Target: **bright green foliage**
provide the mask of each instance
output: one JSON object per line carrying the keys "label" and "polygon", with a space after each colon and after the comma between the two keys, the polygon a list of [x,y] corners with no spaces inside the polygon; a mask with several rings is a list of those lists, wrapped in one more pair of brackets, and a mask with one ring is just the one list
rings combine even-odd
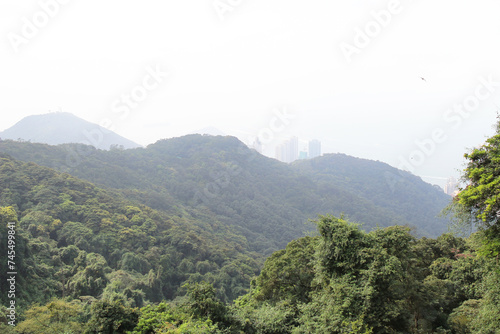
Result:
{"label": "bright green foliage", "polygon": [[[500,230],[500,119],[496,129],[496,134],[487,140],[485,144],[465,155],[468,164],[463,172],[462,179],[467,185],[457,196],[449,209],[454,214],[457,221],[462,224],[475,224],[480,231],[473,238],[478,246],[477,254],[485,258],[482,270],[476,270],[462,271],[463,275],[458,275],[465,297],[476,298],[477,302],[465,304],[458,309],[452,318],[464,328],[474,333],[496,333],[500,327],[500,298],[499,281]],[[478,276],[484,276],[482,285],[469,284],[470,280],[474,280]],[[471,286],[470,290],[462,287]],[[474,268],[473,264],[468,266]],[[489,261],[485,259],[493,259]]]}
{"label": "bright green foliage", "polygon": [[175,310],[171,305],[164,302],[162,302],[156,305],[152,305],[145,307],[140,310],[140,317],[136,326],[133,332],[134,334],[147,333],[153,333],[161,328],[165,328],[169,327],[174,328],[174,324],[177,320],[174,314]]}
{"label": "bright green foliage", "polygon": [[327,284],[330,280],[348,273],[357,274],[365,267],[366,257],[365,251],[370,241],[367,235],[361,231],[356,225],[349,223],[341,218],[337,218],[330,216],[324,216],[317,221],[318,231],[321,237],[318,247],[318,270],[321,272],[321,276]]}
{"label": "bright green foliage", "polygon": [[55,299],[45,305],[41,306],[35,305],[29,308],[24,314],[25,320],[21,322],[16,326],[16,330],[20,333],[27,334],[44,334],[63,333],[72,334],[83,333],[83,327],[81,322],[80,324],[80,317],[83,311],[82,307],[79,302],[66,302],[62,300]]}
{"label": "bright green foliage", "polygon": [[[456,197],[452,208],[455,218],[467,222],[475,222],[483,232],[483,247],[480,251],[483,255],[498,258],[500,251],[500,225],[498,224],[500,215],[500,121],[498,122],[496,134],[487,140],[485,144],[478,148],[474,149],[469,153],[464,155],[467,160],[467,164],[462,177],[466,183],[466,187]],[[470,219],[470,216],[477,219]]]}
{"label": "bright green foliage", "polygon": [[498,132],[499,128],[496,135],[488,139],[484,145],[465,155],[468,162],[467,166],[464,172],[464,177],[468,183],[465,189],[457,196],[459,203],[475,213],[480,220],[488,227],[496,224],[498,220],[498,212],[500,212],[500,202],[497,197],[500,196],[500,135]]}
{"label": "bright green foliage", "polygon": [[369,234],[364,233],[356,226],[340,218],[325,216],[319,219],[317,223],[321,239],[317,247],[317,270],[320,287],[315,293],[311,304],[304,308],[304,326],[309,330],[327,330],[333,332],[341,332],[346,324],[355,324],[359,330],[366,331],[383,332],[389,329],[403,329],[407,318],[407,312],[403,306],[406,300],[407,284],[412,278],[408,270],[412,256],[411,247],[414,240],[404,228],[395,227],[375,231]]}
{"label": "bright green foliage", "polygon": [[472,299],[466,301],[458,307],[450,314],[449,321],[450,326],[453,331],[458,334],[462,334],[477,333],[478,328],[475,327],[473,323],[475,318],[477,318],[481,301]]}
{"label": "bright green foliage", "polygon": [[168,328],[159,330],[158,333],[173,334],[212,334],[220,333],[216,325],[213,325],[211,321],[207,320],[203,321],[195,319],[182,324],[177,328]]}
{"label": "bright green foliage", "polygon": [[247,321],[252,324],[246,328],[245,333],[269,333],[281,334],[290,333],[294,326],[296,314],[294,311],[286,301],[283,301],[272,304],[264,303],[247,315]]}
{"label": "bright green foliage", "polygon": [[108,282],[106,277],[106,273],[112,271],[107,265],[105,258],[101,255],[94,253],[87,254],[83,250],[75,260],[74,274],[68,282],[68,291],[74,298],[78,298],[80,296],[92,296],[96,297],[102,293]]}
{"label": "bright green foliage", "polygon": [[[140,309],[141,314],[137,324],[132,334],[163,333],[238,333],[237,328],[239,327],[224,304],[216,298],[216,290],[208,283],[203,282],[198,284],[184,286],[188,291],[187,296],[178,306],[163,302],[155,306],[151,305]],[[219,329],[224,327],[224,331]]]}
{"label": "bright green foliage", "polygon": [[487,274],[482,285],[483,294],[480,299],[471,299],[467,300],[453,311],[450,316],[449,322],[453,330],[459,334],[466,333],[497,334],[500,327],[500,273],[495,269]]}

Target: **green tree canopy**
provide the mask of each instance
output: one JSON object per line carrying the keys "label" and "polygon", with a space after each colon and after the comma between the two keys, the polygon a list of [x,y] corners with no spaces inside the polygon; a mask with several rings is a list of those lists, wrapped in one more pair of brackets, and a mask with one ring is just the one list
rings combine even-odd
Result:
{"label": "green tree canopy", "polygon": [[467,165],[463,172],[462,180],[466,185],[456,197],[450,208],[454,212],[456,220],[461,224],[470,224],[474,223],[481,231],[483,239],[483,246],[480,252],[484,255],[498,258],[500,251],[500,226],[499,222],[500,216],[500,118],[496,128],[496,133],[481,146],[464,155],[467,161]]}

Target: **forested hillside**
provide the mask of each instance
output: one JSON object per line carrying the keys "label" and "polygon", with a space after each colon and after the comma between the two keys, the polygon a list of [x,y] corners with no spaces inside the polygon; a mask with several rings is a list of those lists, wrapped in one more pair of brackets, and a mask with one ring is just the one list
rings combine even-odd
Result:
{"label": "forested hillside", "polygon": [[[73,297],[89,296],[93,298],[119,296],[124,297],[131,306],[140,307],[147,301],[156,302],[185,294],[182,285],[189,282],[208,281],[219,288],[220,298],[230,301],[245,292],[252,277],[258,272],[263,260],[261,255],[249,252],[247,240],[211,215],[200,210],[178,207],[160,212],[139,204],[133,203],[116,193],[106,191],[70,175],[58,173],[51,169],[30,163],[23,163],[1,154],[0,159],[0,207],[4,207],[2,214],[17,223],[18,235],[16,250],[20,275],[19,288],[21,305],[25,306],[34,302],[46,302],[53,297]],[[6,261],[2,261],[0,274],[2,291],[6,284]],[[7,221],[2,221],[2,237],[5,233]],[[6,239],[2,238],[1,245],[6,254]],[[7,295],[1,294],[0,299],[4,303]]]}
{"label": "forested hillside", "polygon": [[[375,333],[394,328],[410,331],[452,327],[450,314],[466,300],[483,297],[484,291],[474,287],[482,284],[482,262],[475,264],[474,243],[448,236],[435,240],[417,239],[417,235],[439,235],[445,228],[445,223],[435,217],[446,204],[447,196],[413,176],[384,164],[340,155],[330,155],[289,165],[267,158],[248,148],[236,138],[192,135],[157,142],[145,148],[101,150],[80,144],[50,145],[2,140],[0,144],[0,183],[1,233],[6,236],[6,222],[16,221],[18,281],[18,333],[64,332],[111,333],[289,333],[334,332],[348,329]],[[307,221],[330,212],[338,216],[344,213],[352,220],[365,223],[359,227],[328,215],[315,222]],[[0,263],[0,288],[7,289],[5,262]],[[400,227],[370,230],[393,225],[407,225]],[[7,248],[6,239],[1,239],[0,248]],[[466,290],[465,284],[473,284],[473,290]],[[0,300],[6,305],[8,297],[2,296]],[[345,297],[350,303],[339,305]],[[443,287],[449,292],[437,293]]]}
{"label": "forested hillside", "polygon": [[184,137],[162,140],[143,149],[100,151],[88,146],[74,145],[53,146],[9,141],[0,141],[0,151],[5,152],[20,160],[31,161],[68,173],[106,187],[120,190],[125,197],[159,210],[163,210],[178,205],[190,207],[205,207],[216,215],[221,222],[234,227],[246,237],[252,249],[268,255],[274,251],[282,248],[292,239],[303,236],[306,231],[314,231],[314,226],[305,223],[310,219],[315,219],[318,214],[345,214],[352,220],[363,224],[363,228],[368,230],[376,226],[407,225],[416,229],[416,235],[437,236],[446,231],[446,221],[436,217],[450,199],[447,195],[406,172],[400,171],[383,163],[351,158],[345,159],[342,155],[326,156],[292,166],[267,158],[248,148],[235,137],[190,135]]}
{"label": "forested hillside", "polygon": [[[416,238],[409,233],[408,228],[397,226],[380,229],[367,233],[342,218],[323,216],[316,221],[319,236],[300,238],[289,243],[286,248],[275,253],[267,259],[260,275],[252,281],[250,292],[230,304],[222,302],[212,284],[202,282],[186,285],[186,296],[173,302],[152,303],[139,309],[132,307],[138,294],[136,290],[117,293],[125,274],[105,289],[99,300],[80,296],[79,301],[72,295],[54,299],[44,305],[31,307],[16,330],[0,325],[8,333],[47,333],[55,331],[73,333],[130,333],[135,334],[162,333],[345,333],[496,333],[498,328],[498,287],[500,282],[499,265],[478,253],[481,249],[481,234],[465,239],[446,234],[436,239]],[[8,208],[1,211],[3,220],[11,213]],[[102,279],[115,276],[108,270],[103,273]],[[81,262],[81,253],[75,260],[75,266]],[[97,257],[93,252],[86,257]]]}
{"label": "forested hillside", "polygon": [[[480,175],[449,208],[465,226],[474,220],[481,230],[467,239],[445,234],[433,239],[417,236],[404,218],[406,209],[416,216],[419,206],[435,208],[445,197],[415,177],[382,164],[340,155],[331,155],[289,166],[261,156],[231,137],[188,136],[159,142],[145,149],[100,151],[83,145],[52,146],[8,141],[0,142],[1,151],[56,167],[59,171],[30,162],[21,162],[4,153],[0,154],[0,235],[7,236],[8,222],[14,222],[16,231],[17,301],[17,327],[9,327],[8,295],[1,295],[0,331],[7,333],[413,333],[495,333],[498,328],[499,290],[497,216],[490,213],[496,188],[481,183],[494,181],[497,169],[487,165],[495,162],[495,152],[474,151],[468,176]],[[310,223],[317,233],[288,240],[309,230],[304,225],[308,210],[324,210],[331,204],[332,208],[367,217],[365,210],[384,220],[373,231],[353,223],[343,216],[324,215]],[[8,288],[6,260],[0,263],[0,288],[5,292]],[[423,227],[434,228],[429,213],[422,214]],[[7,238],[2,238],[0,244],[3,254],[7,254]],[[98,186],[66,172],[95,180]],[[409,204],[410,199],[423,202],[417,205]],[[284,249],[272,251],[286,242]]]}
{"label": "forested hillside", "polygon": [[[310,177],[318,186],[318,192],[327,196],[332,196],[336,189],[343,189],[370,202],[373,206],[382,207],[401,217],[400,224],[405,221],[409,222],[413,227],[418,227],[418,233],[430,236],[435,236],[446,232],[446,219],[437,219],[437,213],[450,203],[450,197],[442,192],[440,188],[424,182],[418,177],[411,174],[394,168],[384,163],[365,159],[356,158],[343,154],[327,154],[320,158],[298,161],[293,164],[293,168]],[[360,212],[365,215],[358,221],[363,222],[369,218],[370,211]]]}

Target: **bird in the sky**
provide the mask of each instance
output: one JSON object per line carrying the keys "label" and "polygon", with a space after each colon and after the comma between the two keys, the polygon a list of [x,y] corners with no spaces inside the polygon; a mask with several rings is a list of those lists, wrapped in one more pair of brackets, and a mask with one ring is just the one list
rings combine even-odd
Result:
{"label": "bird in the sky", "polygon": [[424,77],[420,77],[421,79],[422,80],[426,82],[426,79]]}

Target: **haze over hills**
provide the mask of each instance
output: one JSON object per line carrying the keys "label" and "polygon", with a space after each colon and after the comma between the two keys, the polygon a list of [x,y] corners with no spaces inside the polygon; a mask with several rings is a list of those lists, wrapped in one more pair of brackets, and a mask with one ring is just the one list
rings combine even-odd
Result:
{"label": "haze over hills", "polygon": [[48,114],[27,116],[13,126],[1,132],[0,133],[0,138],[5,139],[22,140],[53,145],[69,143],[79,143],[93,146],[99,149],[107,150],[114,146],[118,147],[122,147],[126,149],[140,147],[140,145],[96,124],[84,120],[70,113],[64,112],[57,112]]}
{"label": "haze over hills", "polygon": [[[343,154],[332,154],[288,164],[263,156],[234,137],[193,134],[159,141],[146,147],[103,150],[87,145],[74,143],[55,145],[1,139],[0,147],[0,234],[5,234],[10,222],[16,223],[17,264],[19,268],[19,304],[23,307],[68,298],[79,300],[93,318],[108,319],[116,315],[101,314],[98,307],[115,302],[121,311],[141,309],[141,317],[152,307],[166,307],[165,300],[177,300],[171,305],[206,305],[202,300],[218,303],[221,314],[233,308],[239,318],[213,318],[228,328],[259,327],[263,316],[284,310],[304,323],[305,332],[336,332],[313,329],[318,311],[329,319],[331,313],[323,296],[342,306],[345,296],[334,291],[345,290],[359,300],[374,300],[366,314],[374,314],[369,320],[376,325],[387,311],[376,303],[381,300],[390,307],[401,305],[401,319],[414,323],[413,306],[409,302],[415,293],[424,294],[425,306],[417,305],[418,313],[422,306],[444,316],[451,311],[427,298],[426,291],[448,291],[443,301],[457,297],[453,289],[442,289],[449,276],[436,277],[433,270],[455,272],[462,260],[469,261],[468,254],[456,254],[467,249],[465,241],[446,233],[447,221],[436,216],[452,199],[438,188],[409,173],[380,162],[356,158]],[[6,260],[0,264],[0,288],[7,289]],[[276,331],[224,331],[220,333],[262,332],[271,333]],[[189,317],[175,315],[181,326]],[[315,307],[310,314],[296,306]],[[269,304],[286,301],[274,311]],[[396,291],[388,300],[381,294]],[[6,248],[6,242],[0,240],[0,248]],[[234,301],[230,309],[222,305]],[[144,327],[140,333],[150,333]],[[333,272],[323,270],[332,266]],[[435,240],[421,237],[439,237]]]}
{"label": "haze over hills", "polygon": [[377,226],[406,225],[414,227],[418,235],[435,236],[447,231],[446,220],[435,217],[449,203],[450,197],[417,177],[379,162],[358,159],[341,155],[330,155],[290,165],[265,157],[250,149],[235,137],[189,135],[184,137],[162,140],[145,148],[122,150],[101,151],[80,145],[67,145],[55,146],[9,141],[0,141],[0,151],[24,161],[30,161],[66,172],[99,185],[120,190],[126,197],[159,210],[172,207],[180,203],[184,206],[198,207],[203,206],[227,225],[236,227],[248,240],[253,250],[267,254],[283,247],[290,241],[314,229],[307,221],[316,218],[318,214],[346,214],[351,220],[361,223],[368,230]]}

